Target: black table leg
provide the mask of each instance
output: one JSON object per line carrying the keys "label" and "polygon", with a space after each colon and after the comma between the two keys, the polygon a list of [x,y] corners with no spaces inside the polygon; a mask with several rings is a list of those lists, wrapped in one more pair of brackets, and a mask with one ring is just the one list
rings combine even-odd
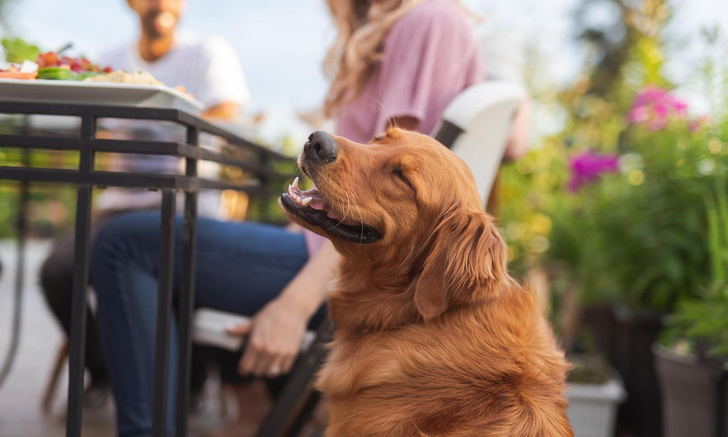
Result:
{"label": "black table leg", "polygon": [[[0,388],[5,383],[15,361],[19,345],[24,284],[24,280],[26,253],[27,217],[27,206],[29,199],[29,182],[21,182],[20,189],[20,194],[18,202],[18,215],[16,223],[17,241],[16,261],[14,291],[14,297],[10,344],[6,353],[5,359],[0,368]],[[29,152],[27,149],[23,151],[23,157],[24,165],[30,166]]]}
{"label": "black table leg", "polygon": [[[71,330],[69,353],[69,379],[66,433],[67,437],[81,437],[82,407],[84,388],[84,366],[86,335],[87,289],[89,282],[89,269],[91,240],[92,185],[88,183],[80,183],[77,189],[77,206],[75,228],[75,239]],[[79,173],[87,175],[91,175],[94,167],[94,152],[89,143],[95,138],[96,128],[96,118],[85,114],[81,119],[80,152]]]}
{"label": "black table leg", "polygon": [[[187,436],[187,422],[189,406],[190,368],[192,346],[191,329],[193,320],[195,285],[196,261],[197,218],[197,191],[185,192],[185,207],[184,214],[182,274],[179,300],[178,319],[178,341],[179,345],[176,414],[176,437],[183,437]],[[197,160],[187,158],[186,163],[186,176],[197,177]],[[194,128],[189,128],[187,134],[187,143],[197,146],[199,139],[199,131]]]}
{"label": "black table leg", "polygon": [[176,194],[173,190],[163,189],[162,196],[161,237],[159,259],[159,275],[157,309],[155,360],[153,408],[153,436],[160,437],[166,437],[167,414],[169,377],[169,349],[171,325],[174,269],[174,247]]}
{"label": "black table leg", "polygon": [[69,379],[67,425],[66,437],[80,437],[81,433],[82,407],[84,388],[84,363],[86,336],[87,289],[89,274],[91,211],[91,201],[92,187],[87,184],[81,184],[77,190],[77,207],[75,233],[75,245],[71,329],[69,359]]}

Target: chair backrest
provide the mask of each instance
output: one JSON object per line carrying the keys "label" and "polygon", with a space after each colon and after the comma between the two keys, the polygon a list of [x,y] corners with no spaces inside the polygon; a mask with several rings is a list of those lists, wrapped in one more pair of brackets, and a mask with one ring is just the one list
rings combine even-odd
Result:
{"label": "chair backrest", "polygon": [[526,96],[525,90],[517,84],[501,81],[490,81],[471,86],[456,97],[444,111],[442,119],[433,136],[448,147],[469,165],[473,174],[484,205],[487,204],[489,196],[507,145],[513,118]]}

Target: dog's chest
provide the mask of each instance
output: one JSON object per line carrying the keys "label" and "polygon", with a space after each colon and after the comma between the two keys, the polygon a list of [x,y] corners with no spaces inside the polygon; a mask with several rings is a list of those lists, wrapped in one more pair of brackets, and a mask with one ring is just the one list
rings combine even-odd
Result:
{"label": "dog's chest", "polygon": [[320,390],[332,399],[340,397],[351,397],[361,390],[378,386],[398,379],[401,372],[397,357],[397,352],[386,347],[386,342],[381,341],[376,342],[369,339],[354,341],[334,340],[330,354],[319,375],[317,384]]}

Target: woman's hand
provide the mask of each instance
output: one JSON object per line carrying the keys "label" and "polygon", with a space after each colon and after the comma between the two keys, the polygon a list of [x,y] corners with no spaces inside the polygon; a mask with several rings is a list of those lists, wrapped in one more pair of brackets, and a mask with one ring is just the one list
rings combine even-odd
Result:
{"label": "woman's hand", "polygon": [[289,372],[299,352],[308,322],[322,304],[327,293],[329,282],[334,279],[340,257],[328,239],[278,296],[257,312],[249,324],[229,328],[227,332],[232,335],[249,335],[245,352],[239,364],[239,372],[244,375],[252,373],[258,376],[266,375],[272,377]]}
{"label": "woman's hand", "polygon": [[241,375],[253,374],[259,376],[276,377],[289,371],[293,364],[300,350],[308,321],[308,315],[297,305],[289,299],[281,299],[280,297],[271,301],[265,306],[252,318],[251,323],[228,328],[227,333],[234,335],[249,335],[245,351],[240,361],[238,370]]}

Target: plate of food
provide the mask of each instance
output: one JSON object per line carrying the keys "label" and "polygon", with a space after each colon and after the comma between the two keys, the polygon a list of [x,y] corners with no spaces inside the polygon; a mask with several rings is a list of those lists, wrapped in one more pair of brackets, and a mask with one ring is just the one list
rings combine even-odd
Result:
{"label": "plate of food", "polygon": [[[151,74],[144,72],[127,72],[97,65],[83,57],[73,58],[54,52],[39,53],[32,62],[28,58],[35,54],[23,45],[24,52],[20,56],[9,57],[8,62],[0,62],[0,101],[7,101],[102,105],[165,108],[170,108],[196,113],[205,107],[182,89],[172,88],[156,80]],[[3,45],[8,49],[7,40],[3,40]]]}
{"label": "plate of food", "polygon": [[31,80],[6,79],[0,77],[0,101],[41,102],[48,102],[72,104],[86,104],[165,108],[171,108],[193,113],[197,113],[203,109],[203,104],[182,91],[161,85],[132,83],[128,82],[74,81],[66,81],[39,79]]}

